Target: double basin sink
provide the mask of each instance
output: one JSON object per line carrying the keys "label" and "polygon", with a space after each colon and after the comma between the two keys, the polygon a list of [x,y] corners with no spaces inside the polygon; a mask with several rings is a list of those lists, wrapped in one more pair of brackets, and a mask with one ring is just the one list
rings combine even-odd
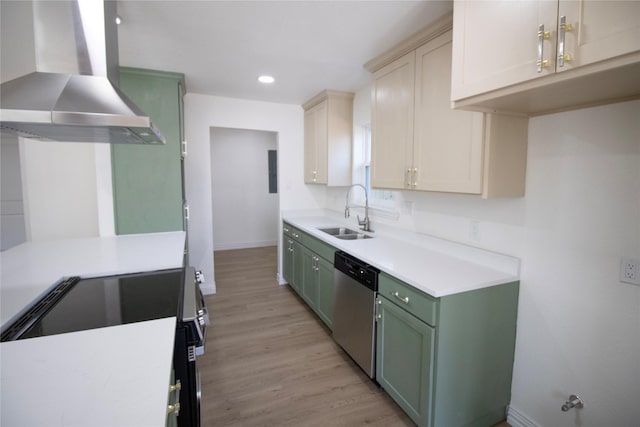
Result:
{"label": "double basin sink", "polygon": [[321,231],[342,240],[352,240],[367,239],[372,237],[359,231],[353,230],[347,228],[341,227],[334,227],[332,228],[317,228]]}

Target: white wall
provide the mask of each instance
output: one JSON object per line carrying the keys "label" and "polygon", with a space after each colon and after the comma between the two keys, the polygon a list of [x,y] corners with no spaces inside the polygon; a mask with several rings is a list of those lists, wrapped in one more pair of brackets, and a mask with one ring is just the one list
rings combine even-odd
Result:
{"label": "white wall", "polygon": [[[185,131],[189,146],[189,153],[185,161],[186,194],[190,208],[189,237],[189,249],[190,263],[203,271],[205,275],[204,292],[215,293],[213,258],[213,234],[212,229],[210,128],[215,127],[272,131],[278,133],[279,196],[280,210],[299,209],[316,209],[324,205],[325,186],[305,186],[303,180],[303,111],[301,106],[235,99],[189,93],[184,97],[185,107]],[[281,235],[279,235],[279,248],[281,245]]]}
{"label": "white wall", "polygon": [[96,154],[92,143],[67,143],[32,140],[21,138],[20,143],[21,174],[23,187],[25,218],[27,240],[33,241],[68,238],[95,237],[99,235],[96,172]]}
{"label": "white wall", "polygon": [[279,206],[277,193],[269,193],[269,179],[268,150],[277,150],[277,133],[271,132],[223,128],[211,128],[211,152],[213,241],[215,250],[235,249],[277,245],[279,230]]}
{"label": "white wall", "polygon": [[[526,197],[517,199],[485,200],[474,196],[412,192],[396,192],[398,219],[372,214],[372,227],[382,223],[433,235],[519,257],[522,262],[518,325],[510,420],[513,426],[588,427],[637,425],[640,418],[640,305],[640,287],[618,282],[620,256],[640,258],[640,100],[532,118],[529,125]],[[564,413],[559,409],[572,392],[579,394],[587,403],[583,410]],[[339,211],[344,209],[343,189],[327,191],[327,208]],[[478,227],[477,238],[469,230],[475,222]]]}
{"label": "white wall", "polygon": [[24,242],[26,239],[22,190],[22,184],[20,168],[20,161],[18,137],[7,132],[2,132],[0,147],[0,183],[1,187],[0,194],[0,250],[5,250]]}
{"label": "white wall", "polygon": [[[520,305],[512,401],[513,408],[540,426],[637,426],[640,418],[640,287],[618,282],[620,256],[640,257],[640,102],[636,101],[530,119],[526,198],[524,202],[524,227],[522,249],[519,254],[522,260]],[[584,410],[562,413],[559,408],[570,393],[578,393],[586,402]]]}

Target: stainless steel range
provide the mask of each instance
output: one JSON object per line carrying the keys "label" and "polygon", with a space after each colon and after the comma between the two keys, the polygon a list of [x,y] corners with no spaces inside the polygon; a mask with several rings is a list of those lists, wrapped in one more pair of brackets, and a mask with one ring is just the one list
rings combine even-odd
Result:
{"label": "stainless steel range", "polygon": [[204,353],[206,334],[209,318],[200,287],[199,275],[192,266],[187,268],[90,278],[70,277],[58,283],[43,297],[14,322],[2,330],[1,341],[19,340],[170,317],[177,317],[173,362],[176,382],[180,383],[178,390],[179,402],[172,402],[167,411],[177,414],[178,426],[200,426],[200,381],[195,357]]}

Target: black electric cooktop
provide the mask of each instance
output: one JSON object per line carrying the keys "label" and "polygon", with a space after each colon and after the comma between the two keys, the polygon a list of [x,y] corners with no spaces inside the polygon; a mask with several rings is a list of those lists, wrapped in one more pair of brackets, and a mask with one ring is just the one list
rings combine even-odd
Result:
{"label": "black electric cooktop", "polygon": [[2,341],[37,337],[111,326],[175,316],[181,317],[184,269],[174,269],[153,272],[89,278],[72,277],[60,283],[24,315],[11,325],[2,335]]}

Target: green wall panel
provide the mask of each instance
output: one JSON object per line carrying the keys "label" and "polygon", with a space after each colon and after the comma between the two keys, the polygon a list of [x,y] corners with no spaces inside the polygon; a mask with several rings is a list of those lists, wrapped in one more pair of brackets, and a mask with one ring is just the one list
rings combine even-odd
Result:
{"label": "green wall panel", "polygon": [[181,120],[183,76],[180,74],[121,68],[120,89],[149,116],[167,140],[166,145],[132,145],[116,144],[112,145],[112,161],[115,221],[116,234],[145,233],[184,230],[183,211],[183,192],[181,155],[182,125]]}

